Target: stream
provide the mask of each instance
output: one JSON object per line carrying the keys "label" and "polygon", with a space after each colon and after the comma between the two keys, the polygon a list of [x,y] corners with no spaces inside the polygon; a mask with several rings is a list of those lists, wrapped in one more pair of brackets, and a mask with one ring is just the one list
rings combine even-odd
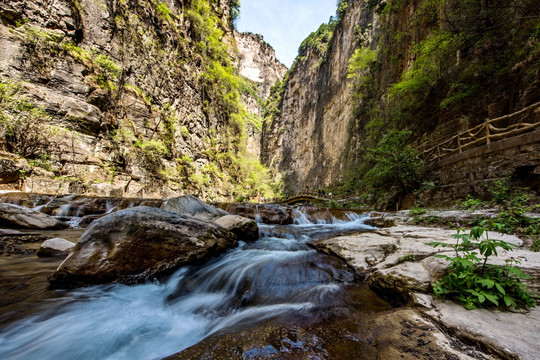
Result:
{"label": "stream", "polygon": [[[240,242],[239,246],[202,266],[182,268],[165,281],[134,286],[118,285],[93,286],[72,290],[47,290],[46,277],[59,265],[60,260],[38,258],[34,255],[2,255],[0,270],[0,359],[159,359],[179,352],[209,337],[249,330],[263,324],[294,324],[306,327],[346,316],[360,308],[364,311],[385,311],[392,308],[358,281],[352,271],[340,260],[317,252],[308,246],[308,241],[351,232],[368,231],[373,228],[363,224],[364,217],[350,212],[345,220],[337,219],[310,221],[301,209],[295,211],[294,225],[268,225],[260,223],[260,239],[252,243]],[[65,230],[71,237],[78,236],[83,230]],[[262,354],[253,353],[254,358]]]}

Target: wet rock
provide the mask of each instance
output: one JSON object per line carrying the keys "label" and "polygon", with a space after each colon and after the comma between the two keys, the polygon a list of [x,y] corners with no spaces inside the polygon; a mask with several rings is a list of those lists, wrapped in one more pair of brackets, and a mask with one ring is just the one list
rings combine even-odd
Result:
{"label": "wet rock", "polygon": [[246,204],[236,203],[238,204],[228,204],[225,209],[229,213],[238,215],[252,219],[260,218],[263,223],[268,224],[288,225],[293,223],[293,210],[290,206],[274,205]]}
{"label": "wet rock", "polygon": [[2,203],[0,206],[0,223],[16,227],[36,229],[52,229],[67,228],[66,224],[48,215],[42,213],[38,211],[21,206],[12,204]]}
{"label": "wet rock", "polygon": [[166,358],[167,360],[202,359],[299,359],[382,359],[425,360],[436,359],[455,360],[492,359],[476,349],[450,338],[433,323],[426,319],[415,309],[402,309],[368,314],[360,312],[349,313],[346,318],[333,319],[322,324],[294,325],[266,324],[251,328],[225,333],[221,332],[211,335],[193,346]]}
{"label": "wet rock", "polygon": [[181,266],[200,262],[238,245],[234,235],[220,226],[161,209],[146,207],[137,207],[120,211],[106,216],[92,223],[81,237],[73,252],[59,267],[56,273],[49,277],[49,281],[53,287],[73,287],[85,284],[107,283],[112,282],[135,283],[144,281],[169,274]]}
{"label": "wet rock", "polygon": [[75,246],[76,244],[67,240],[60,238],[55,238],[44,241],[37,253],[37,256],[44,257],[48,257],[65,256],[69,254]]}
{"label": "wet rock", "polygon": [[379,216],[381,217],[370,217],[363,222],[367,225],[376,227],[380,228],[384,228],[396,226],[396,222],[395,219],[387,217]]}
{"label": "wet rock", "polygon": [[34,250],[26,248],[24,244],[29,243],[41,242],[47,239],[46,237],[40,234],[34,233],[25,233],[20,231],[8,229],[0,229],[0,254],[6,253],[7,254],[26,254],[33,253]]}
{"label": "wet rock", "polygon": [[[455,243],[453,236],[457,231],[417,226],[399,225],[398,226],[373,232],[338,237],[310,243],[313,247],[320,251],[337,256],[343,259],[361,275],[369,278],[369,285],[384,295],[394,292],[398,296],[407,297],[407,293],[414,291],[428,292],[435,281],[439,280],[444,275],[447,263],[444,259],[436,258],[432,255],[444,253],[452,255],[451,248],[439,247],[435,248],[429,243],[436,242],[451,244]],[[499,251],[499,256],[491,257],[489,263],[496,265],[504,265],[506,259],[513,258],[521,262],[518,266],[532,278],[523,281],[531,291],[540,291],[540,254],[518,248],[511,252]],[[518,237],[494,232],[487,232],[489,238],[505,240],[518,246],[524,242]]]}
{"label": "wet rock", "polygon": [[206,221],[212,221],[217,218],[228,214],[227,212],[209,205],[192,195],[185,195],[178,197],[169,199],[165,201],[161,207],[163,209],[181,214],[188,215],[195,218]]}
{"label": "wet rock", "polygon": [[0,153],[0,184],[14,183],[20,180],[23,175],[28,175],[31,171],[30,167],[25,159],[9,158],[1,157],[2,155]]}
{"label": "wet rock", "polygon": [[235,215],[226,215],[219,218],[213,222],[225,228],[235,234],[239,240],[246,241],[256,241],[259,237],[259,229],[257,223],[253,220],[241,216]]}
{"label": "wet rock", "polygon": [[537,338],[540,333],[540,308],[536,307],[529,312],[524,313],[506,312],[495,310],[477,309],[473,311],[467,310],[459,305],[449,301],[432,300],[432,307],[428,309],[422,309],[423,313],[458,337],[473,343],[480,344],[494,354],[497,358],[529,360],[536,360],[540,351],[540,343]]}

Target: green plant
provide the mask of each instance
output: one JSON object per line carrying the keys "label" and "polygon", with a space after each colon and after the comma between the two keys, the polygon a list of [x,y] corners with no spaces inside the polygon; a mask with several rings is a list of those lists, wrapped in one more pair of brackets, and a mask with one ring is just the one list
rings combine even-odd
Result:
{"label": "green plant", "polygon": [[364,183],[372,192],[382,191],[394,187],[398,189],[400,193],[404,194],[412,191],[419,186],[421,177],[422,167],[417,157],[418,151],[408,144],[408,139],[412,133],[407,131],[392,130],[384,136],[375,147],[367,149],[367,153],[366,157],[368,170],[365,174]]}
{"label": "green plant", "polygon": [[398,258],[397,263],[400,264],[404,262],[412,262],[416,261],[416,257],[414,254],[410,253],[405,255],[404,255]]}
{"label": "green plant", "polygon": [[483,201],[470,195],[468,195],[466,200],[465,200],[460,204],[460,208],[466,210],[475,210],[479,208]]}
{"label": "green plant", "polygon": [[424,215],[423,214],[427,213],[427,210],[425,208],[421,207],[416,207],[411,209],[410,208],[409,213],[412,216]]}
{"label": "green plant", "polygon": [[429,243],[434,246],[450,247],[456,252],[454,256],[440,254],[435,256],[449,261],[448,273],[439,281],[434,284],[433,291],[437,297],[456,300],[468,309],[474,309],[478,307],[502,306],[518,308],[523,307],[529,308],[535,306],[538,296],[528,292],[521,280],[528,278],[521,270],[513,265],[521,263],[512,257],[506,259],[506,265],[500,266],[492,265],[488,263],[491,256],[498,256],[498,250],[511,251],[514,245],[504,241],[489,238],[486,227],[475,227],[467,234],[459,229],[454,236],[456,243],[452,244],[441,242]]}

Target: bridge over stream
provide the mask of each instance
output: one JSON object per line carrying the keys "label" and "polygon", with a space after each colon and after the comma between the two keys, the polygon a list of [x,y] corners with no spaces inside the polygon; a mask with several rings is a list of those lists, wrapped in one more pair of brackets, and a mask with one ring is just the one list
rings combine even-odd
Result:
{"label": "bridge over stream", "polygon": [[300,195],[295,195],[291,197],[289,197],[280,201],[279,202],[283,204],[292,205],[305,202],[318,203],[323,202],[326,200],[325,199],[306,194],[298,194]]}

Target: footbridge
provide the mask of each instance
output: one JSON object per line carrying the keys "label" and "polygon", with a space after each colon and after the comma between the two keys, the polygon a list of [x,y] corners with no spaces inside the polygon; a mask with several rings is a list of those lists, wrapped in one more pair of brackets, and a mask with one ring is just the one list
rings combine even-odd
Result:
{"label": "footbridge", "polygon": [[298,203],[307,202],[321,202],[325,200],[311,195],[305,194],[300,194],[302,195],[297,195],[281,200],[280,203],[289,205],[293,205]]}

